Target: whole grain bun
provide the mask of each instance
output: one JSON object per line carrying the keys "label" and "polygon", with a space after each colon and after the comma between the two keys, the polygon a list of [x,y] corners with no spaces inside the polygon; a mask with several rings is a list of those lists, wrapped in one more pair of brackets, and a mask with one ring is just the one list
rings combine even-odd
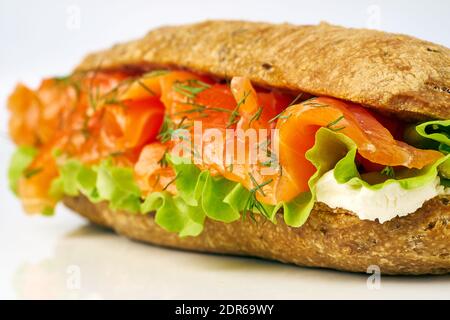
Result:
{"label": "whole grain bun", "polygon": [[239,21],[207,21],[199,24],[160,28],[152,31],[141,39],[117,45],[108,50],[89,54],[76,70],[88,70],[96,68],[119,68],[125,66],[141,65],[182,67],[222,77],[245,76],[256,84],[334,97],[355,102],[408,119],[450,118],[450,52],[448,48],[408,36],[372,30],[345,28],[324,23],[312,26],[279,25]]}
{"label": "whole grain bun", "polygon": [[265,220],[259,215],[255,215],[256,222],[250,219],[239,220],[229,224],[206,219],[204,231],[198,236],[181,238],[176,234],[165,231],[155,223],[154,214],[140,215],[110,210],[106,203],[94,204],[84,197],[66,197],[64,204],[96,224],[115,230],[116,232],[132,239],[163,246],[205,252],[261,257],[304,266],[329,268],[357,272],[366,272],[369,266],[377,265],[383,274],[401,274],[408,275],[431,274],[441,274],[450,272],[450,196],[432,198],[414,213],[405,217],[397,218],[383,224],[372,221],[364,221],[344,210],[333,210],[321,203],[317,203],[306,223],[301,228],[291,228],[283,222],[282,213],[278,214],[277,225]]}

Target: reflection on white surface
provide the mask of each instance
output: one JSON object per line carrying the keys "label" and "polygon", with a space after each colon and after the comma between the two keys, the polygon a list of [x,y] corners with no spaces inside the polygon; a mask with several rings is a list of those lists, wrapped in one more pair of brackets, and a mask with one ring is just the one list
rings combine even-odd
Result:
{"label": "reflection on white surface", "polygon": [[57,239],[52,255],[36,262],[24,262],[16,269],[14,277],[14,286],[16,298],[109,299],[123,298],[142,299],[276,299],[353,298],[358,299],[375,298],[449,298],[450,280],[449,276],[425,277],[381,277],[381,290],[369,290],[366,285],[367,275],[303,268],[255,259],[200,254],[166,249],[129,241],[105,230],[88,225],[83,225]]}

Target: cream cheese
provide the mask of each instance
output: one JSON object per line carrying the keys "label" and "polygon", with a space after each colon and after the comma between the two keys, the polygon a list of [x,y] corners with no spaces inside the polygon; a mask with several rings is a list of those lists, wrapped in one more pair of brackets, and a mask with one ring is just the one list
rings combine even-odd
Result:
{"label": "cream cheese", "polygon": [[356,187],[351,185],[338,183],[335,179],[333,169],[321,177],[317,183],[316,188],[316,193],[317,201],[322,202],[333,208],[341,208],[352,212],[363,220],[378,220],[381,224],[398,216],[405,216],[416,211],[428,200],[447,192],[444,187],[440,185],[439,177],[432,181],[418,188],[406,190],[397,183],[391,183],[379,190],[374,190],[361,186]]}

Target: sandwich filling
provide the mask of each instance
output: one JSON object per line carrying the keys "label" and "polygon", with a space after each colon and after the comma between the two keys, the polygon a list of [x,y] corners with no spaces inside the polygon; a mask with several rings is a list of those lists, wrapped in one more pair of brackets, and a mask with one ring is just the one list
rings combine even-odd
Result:
{"label": "sandwich filling", "polygon": [[273,221],[282,207],[284,219],[289,226],[299,227],[305,222],[316,201],[323,202],[333,208],[347,209],[363,219],[385,221],[414,212],[427,200],[445,193],[450,180],[450,120],[439,120],[416,124],[410,124],[378,114],[356,104],[328,97],[317,97],[304,93],[297,94],[254,86],[247,78],[234,77],[229,82],[182,70],[155,70],[149,71],[125,70],[78,72],[67,77],[46,79],[35,92],[20,84],[9,99],[11,137],[20,146],[13,158],[9,174],[11,188],[20,197],[26,211],[51,214],[56,203],[65,196],[84,195],[94,202],[107,201],[112,209],[144,214],[155,212],[155,220],[161,227],[184,236],[195,236],[201,232],[206,218],[227,222],[260,214]]}

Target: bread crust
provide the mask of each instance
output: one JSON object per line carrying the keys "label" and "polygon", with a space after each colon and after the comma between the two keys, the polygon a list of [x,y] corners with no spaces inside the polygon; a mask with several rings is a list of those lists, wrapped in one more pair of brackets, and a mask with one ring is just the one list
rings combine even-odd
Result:
{"label": "bread crust", "polygon": [[383,274],[417,275],[422,274],[442,274],[450,272],[450,196],[437,197],[425,203],[423,207],[408,216],[394,219],[383,224],[376,222],[362,220],[344,210],[332,210],[322,203],[317,203],[306,223],[301,228],[293,228],[286,225],[282,218],[282,214],[277,215],[277,225],[265,220],[259,215],[255,216],[256,222],[250,219],[240,220],[229,224],[206,219],[204,231],[198,236],[181,238],[176,234],[165,231],[155,223],[154,214],[142,215],[110,210],[106,203],[94,204],[84,197],[68,197],[64,199],[64,204],[94,223],[110,228],[123,235],[132,239],[163,246],[205,252],[261,257],[302,266],[319,267],[356,272],[366,272],[368,267],[372,265],[379,266]]}
{"label": "bread crust", "polygon": [[116,45],[110,49],[90,54],[82,62],[76,70],[88,70],[98,68],[116,68],[143,64],[180,67],[221,77],[246,76],[255,84],[339,98],[362,104],[409,120],[414,119],[450,119],[450,52],[448,48],[408,36],[364,29],[350,29],[324,23],[312,26],[279,25],[239,21],[207,21],[199,24],[158,28],[141,39]]}

